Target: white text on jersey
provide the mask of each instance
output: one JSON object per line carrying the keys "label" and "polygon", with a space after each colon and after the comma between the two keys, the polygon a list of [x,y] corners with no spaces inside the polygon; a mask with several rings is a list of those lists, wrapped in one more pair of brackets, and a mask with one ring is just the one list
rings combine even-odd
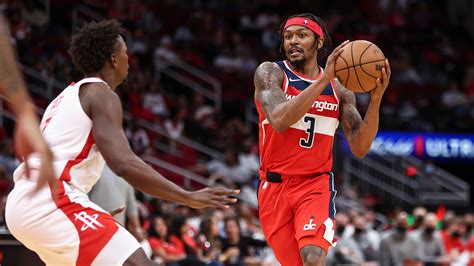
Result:
{"label": "white text on jersey", "polygon": [[[317,108],[315,109],[320,112],[324,110],[335,111],[339,110],[338,109],[338,104],[332,103],[330,103],[326,101],[315,101],[312,105],[311,107],[313,108]],[[286,95],[287,100],[291,100],[295,97],[297,96],[293,95],[290,95],[286,94],[285,97]]]}

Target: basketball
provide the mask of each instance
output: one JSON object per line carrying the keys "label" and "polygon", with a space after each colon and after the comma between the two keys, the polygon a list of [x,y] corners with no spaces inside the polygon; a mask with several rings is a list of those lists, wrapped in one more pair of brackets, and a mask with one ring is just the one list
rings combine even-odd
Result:
{"label": "basketball", "polygon": [[364,40],[357,40],[348,43],[343,48],[344,50],[340,56],[336,59],[335,68],[336,76],[343,86],[352,91],[357,92],[368,92],[376,88],[376,82],[377,78],[382,78],[382,68],[384,65],[385,57],[381,49],[371,42]]}

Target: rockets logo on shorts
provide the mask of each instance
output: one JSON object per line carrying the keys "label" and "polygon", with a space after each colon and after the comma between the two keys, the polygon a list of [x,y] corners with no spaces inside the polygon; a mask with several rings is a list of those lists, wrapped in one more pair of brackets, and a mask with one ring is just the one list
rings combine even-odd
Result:
{"label": "rockets logo on shorts", "polygon": [[308,231],[317,229],[316,228],[316,224],[313,223],[314,217],[315,216],[311,216],[308,224],[305,224],[303,228],[303,231]]}
{"label": "rockets logo on shorts", "polygon": [[99,214],[89,215],[84,211],[82,211],[82,212],[74,214],[75,218],[75,220],[78,220],[84,223],[81,228],[81,231],[84,231],[90,228],[91,228],[94,230],[98,230],[97,226],[104,228],[104,227],[101,223],[97,221]]}

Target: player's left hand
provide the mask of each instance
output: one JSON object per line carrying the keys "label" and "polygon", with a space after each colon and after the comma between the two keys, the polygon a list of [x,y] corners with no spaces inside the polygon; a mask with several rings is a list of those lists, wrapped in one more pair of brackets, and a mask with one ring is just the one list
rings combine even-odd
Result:
{"label": "player's left hand", "polygon": [[229,204],[237,203],[235,196],[239,194],[241,190],[231,190],[226,188],[220,187],[214,187],[212,188],[208,187],[197,191],[189,192],[189,201],[187,205],[193,208],[198,209],[211,207],[215,207],[225,209],[229,208]]}
{"label": "player's left hand", "polygon": [[123,205],[118,208],[109,212],[109,214],[113,217],[118,214],[124,211],[126,207],[124,206],[126,205]]}
{"label": "player's left hand", "polygon": [[376,83],[377,85],[375,89],[371,91],[371,99],[376,100],[381,100],[382,97],[389,84],[390,79],[391,75],[391,71],[388,59],[386,59],[384,63],[384,67],[382,67],[382,78],[377,78]]}

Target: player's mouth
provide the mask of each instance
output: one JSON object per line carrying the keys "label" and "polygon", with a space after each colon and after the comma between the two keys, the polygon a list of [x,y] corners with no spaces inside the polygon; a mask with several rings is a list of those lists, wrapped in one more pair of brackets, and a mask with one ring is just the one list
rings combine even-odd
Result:
{"label": "player's mouth", "polygon": [[293,57],[298,56],[303,54],[303,51],[301,49],[297,48],[291,48],[289,51],[289,55]]}

